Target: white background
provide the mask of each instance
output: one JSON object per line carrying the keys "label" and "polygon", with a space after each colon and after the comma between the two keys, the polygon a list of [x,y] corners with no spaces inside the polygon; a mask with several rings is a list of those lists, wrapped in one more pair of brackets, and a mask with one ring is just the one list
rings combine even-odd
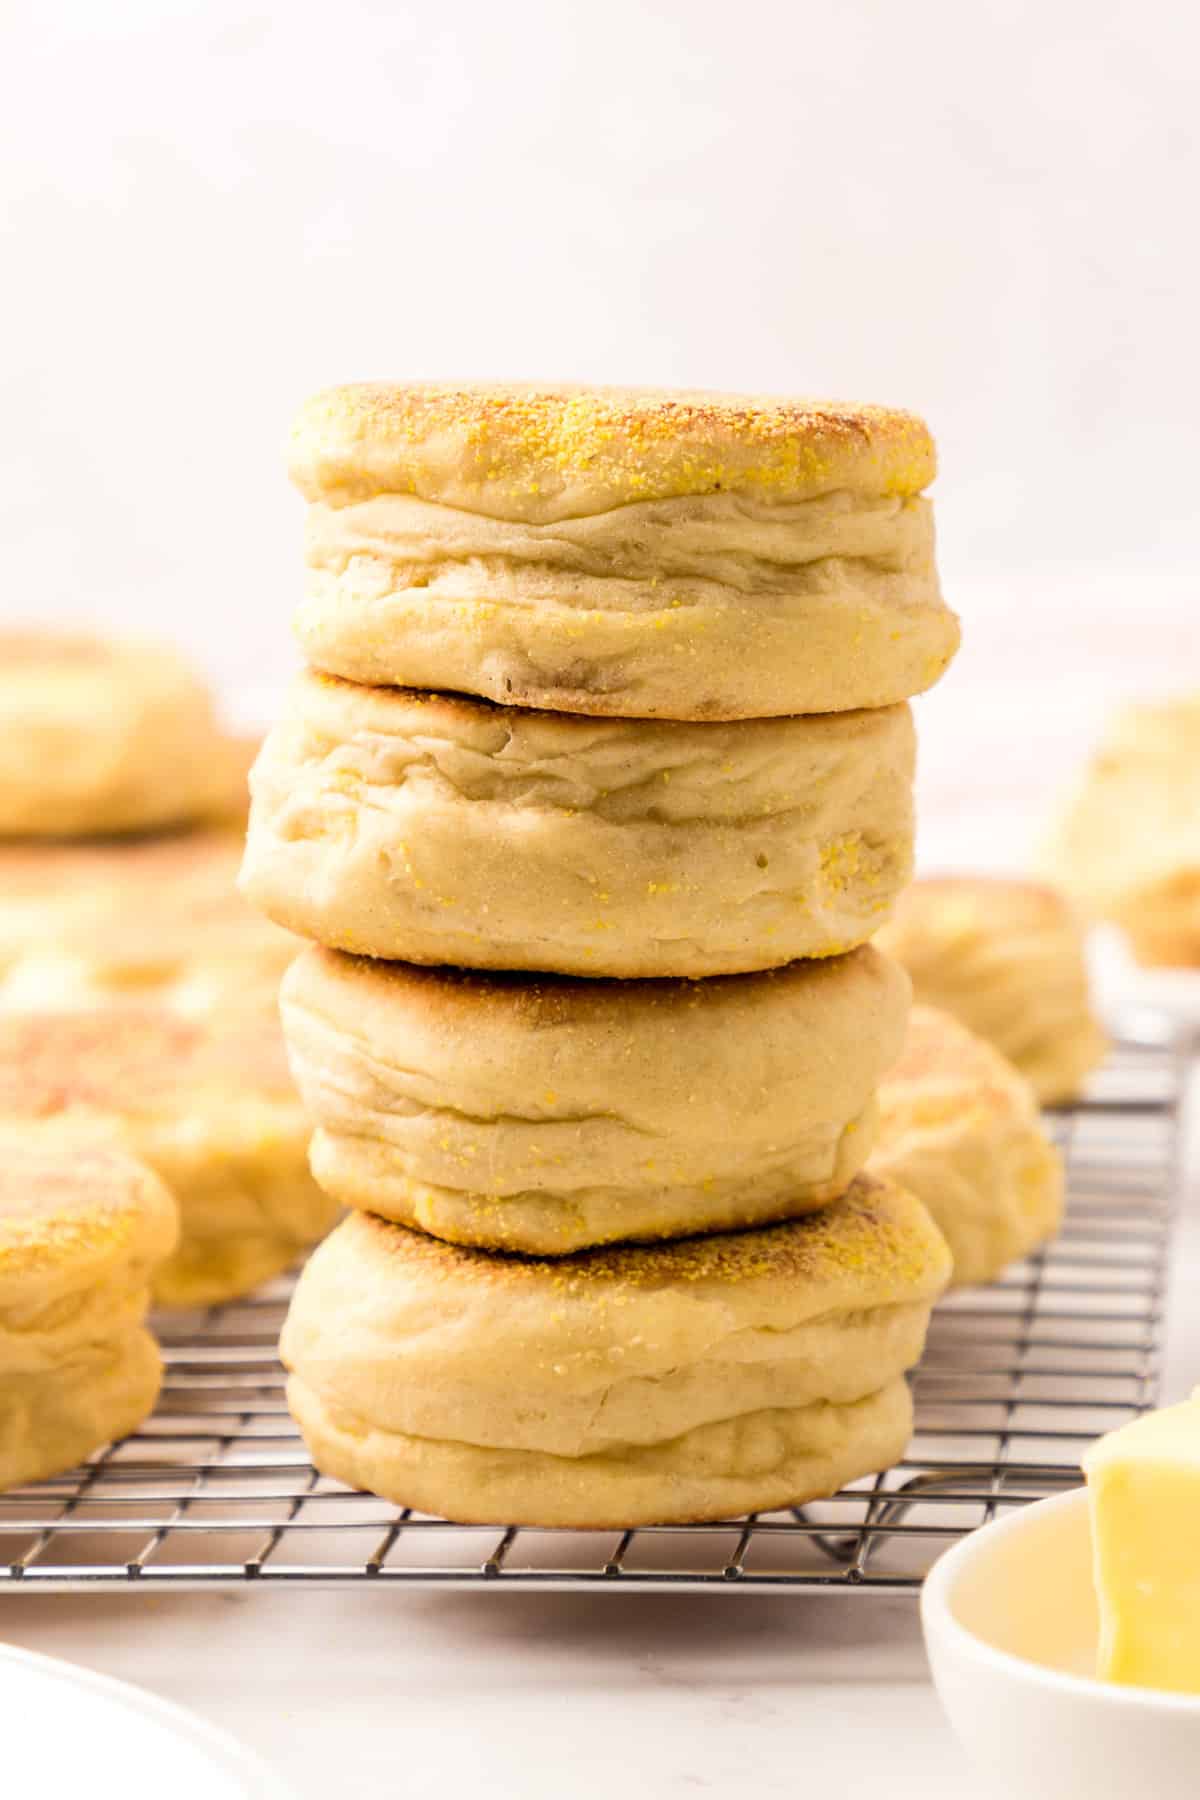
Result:
{"label": "white background", "polygon": [[945,587],[967,623],[967,647],[943,690],[923,707],[926,819],[939,860],[1013,860],[1113,694],[1194,683],[1197,366],[1197,13],[1179,0],[1096,6],[1083,0],[729,1],[535,0],[259,6],[228,0],[31,0],[5,9],[0,145],[7,188],[0,307],[0,460],[5,616],[96,620],[174,636],[207,662],[242,713],[266,715],[291,663],[288,619],[299,582],[299,506],[282,477],[281,444],[295,404],[318,385],[367,376],[531,375],[805,391],[910,404],[930,419],[942,448],[938,501]]}

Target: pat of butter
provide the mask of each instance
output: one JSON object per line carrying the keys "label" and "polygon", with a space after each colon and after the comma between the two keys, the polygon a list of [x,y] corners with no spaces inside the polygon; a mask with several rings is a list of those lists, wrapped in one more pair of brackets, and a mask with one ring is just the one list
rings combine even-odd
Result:
{"label": "pat of butter", "polygon": [[1090,1502],[1096,1587],[1102,1625],[1097,1674],[1116,1683],[1200,1694],[1200,1392],[1192,1400],[1144,1416],[1100,1439],[1084,1459]]}

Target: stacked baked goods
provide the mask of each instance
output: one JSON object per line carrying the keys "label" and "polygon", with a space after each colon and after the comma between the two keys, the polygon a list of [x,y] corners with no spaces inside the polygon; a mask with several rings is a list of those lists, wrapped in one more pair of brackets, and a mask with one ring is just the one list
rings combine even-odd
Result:
{"label": "stacked baked goods", "polygon": [[310,664],[254,771],[243,890],[277,922],[315,941],[284,978],[282,1012],[293,1068],[316,1130],[312,1166],[329,1195],[353,1209],[301,1275],[283,1337],[291,1405],[318,1468],[415,1508],[465,1520],[601,1526],[717,1517],[804,1501],[884,1466],[902,1452],[912,1424],[906,1381],[951,1259],[922,1204],[866,1166],[878,1134],[877,1085],[903,1048],[910,985],[900,968],[868,943],[911,874],[913,734],[907,700],[937,679],[957,647],[958,624],[938,593],[929,500],[934,448],[918,419],[883,409],[684,393],[464,386],[360,386],[321,395],[300,415],[291,472],[310,504],[308,589],[298,627]]}
{"label": "stacked baked goods", "polygon": [[276,1011],[279,979],[298,945],[244,903],[235,886],[246,808],[249,746],[220,729],[206,685],[172,652],[30,629],[0,634],[0,1129],[5,1154],[0,1196],[0,1487],[58,1472],[139,1423],[156,1401],[159,1355],[142,1322],[149,1301],[183,1307],[234,1298],[289,1264],[328,1229],[338,1210],[307,1169],[308,1124],[287,1067]]}

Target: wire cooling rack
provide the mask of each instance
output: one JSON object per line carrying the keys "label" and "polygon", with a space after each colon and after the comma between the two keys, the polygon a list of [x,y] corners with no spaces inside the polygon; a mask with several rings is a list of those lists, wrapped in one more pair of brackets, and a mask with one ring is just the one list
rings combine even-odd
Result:
{"label": "wire cooling rack", "polygon": [[993,1286],[959,1292],[936,1310],[924,1360],[914,1377],[918,1431],[903,1463],[818,1505],[713,1526],[641,1528],[624,1534],[453,1526],[348,1490],[316,1474],[288,1417],[275,1345],[290,1287],[282,1282],[251,1299],[181,1321],[178,1315],[160,1321],[168,1373],[158,1410],[138,1433],[66,1478],[0,1496],[0,1585],[61,1591],[277,1585],[513,1586],[687,1588],[714,1586],[890,1592],[913,1590],[946,1544],[1007,1509],[1077,1481],[1080,1452],[1090,1439],[1155,1403],[1167,1262],[1179,1169],[1185,1062],[1179,1045],[1121,1044],[1080,1105],[1049,1116],[1068,1163],[1069,1210],[1061,1239]]}

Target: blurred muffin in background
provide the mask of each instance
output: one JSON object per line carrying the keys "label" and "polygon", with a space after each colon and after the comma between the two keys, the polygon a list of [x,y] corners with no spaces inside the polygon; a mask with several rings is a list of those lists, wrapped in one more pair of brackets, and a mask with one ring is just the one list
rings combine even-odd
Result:
{"label": "blurred muffin in background", "polygon": [[235,886],[248,810],[248,777],[258,742],[221,730],[206,683],[173,650],[107,642],[96,636],[30,629],[0,633],[0,1009],[56,1010],[150,1003],[197,1015],[217,1007],[273,1007],[279,979],[298,945],[239,898]]}
{"label": "blurred muffin in background", "polygon": [[0,631],[0,836],[38,839],[141,831],[205,819],[223,811],[238,779],[226,736],[219,725],[207,683],[180,655],[165,647],[110,641],[93,635],[28,628]]}
{"label": "blurred muffin in background", "polygon": [[43,1120],[97,1119],[164,1181],[180,1211],[181,1240],[152,1277],[156,1299],[167,1305],[209,1304],[241,1295],[284,1268],[326,1232],[338,1211],[307,1170],[308,1125],[288,1071],[277,1007],[279,981],[299,945],[240,898],[236,885],[248,808],[248,772],[258,746],[219,728],[207,686],[173,651],[112,644],[95,638],[32,631],[0,633],[0,1129],[32,1141]]}
{"label": "blurred muffin in background", "polygon": [[273,1015],[238,1013],[193,1020],[150,1006],[74,1013],[31,1012],[0,1017],[0,1124],[33,1125],[40,1120],[85,1116],[108,1122],[134,1154],[163,1181],[179,1208],[180,1236],[176,1250],[153,1272],[155,1300],[169,1306],[207,1305],[242,1295],[294,1262],[333,1225],[340,1209],[319,1189],[308,1169],[309,1125],[290,1078],[278,1023]]}
{"label": "blurred muffin in background", "polygon": [[992,1281],[1011,1263],[1028,1255],[1057,1233],[1065,1200],[1062,1159],[1046,1133],[1032,1086],[998,1050],[944,1012],[918,1005],[912,1009],[904,1052],[879,1087],[880,1131],[867,1170],[896,1182],[924,1203],[947,1241],[954,1259],[953,1286]]}
{"label": "blurred muffin in background", "polygon": [[144,1323],[152,1279],[175,1245],[178,1234],[177,1206],[159,1178],[132,1155],[111,1121],[75,1114],[11,1123],[0,1120],[0,1490],[60,1474],[106,1443],[134,1430],[154,1407],[162,1379],[162,1359]]}
{"label": "blurred muffin in background", "polygon": [[0,845],[0,1010],[55,1010],[152,1003],[197,1016],[217,1008],[273,1007],[279,981],[300,942],[258,914],[235,890],[243,839],[232,829],[211,829],[136,839],[48,845]]}
{"label": "blurred muffin in background", "polygon": [[250,805],[249,776],[261,747],[261,737],[234,734],[222,737],[215,752],[211,769],[209,798],[202,823],[209,825],[225,827],[244,835],[247,825]]}
{"label": "blurred muffin in background", "polygon": [[1123,928],[1138,960],[1145,965],[1200,966],[1200,695],[1125,708],[1112,719],[1047,849],[1047,868],[1085,912]]}
{"label": "blurred muffin in background", "polygon": [[997,1048],[1027,1078],[1042,1105],[1062,1104],[1076,1095],[1086,1075],[1102,1060],[1108,1044],[1091,1008],[1086,962],[1084,928],[1067,900],[1053,888],[1025,881],[983,876],[926,878],[913,883],[900,898],[894,917],[873,940],[908,969],[916,1002],[942,1009]]}

